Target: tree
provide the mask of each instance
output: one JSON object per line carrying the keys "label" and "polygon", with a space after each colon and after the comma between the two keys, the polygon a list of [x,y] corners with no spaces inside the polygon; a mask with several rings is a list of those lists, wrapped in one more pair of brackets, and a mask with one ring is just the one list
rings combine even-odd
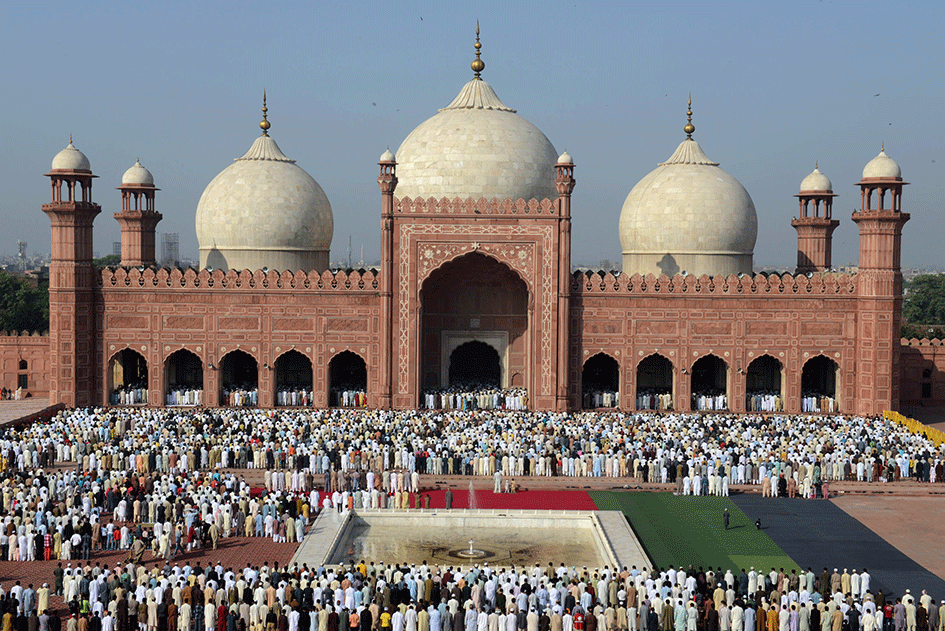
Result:
{"label": "tree", "polygon": [[93,259],[93,263],[96,268],[100,269],[106,267],[112,267],[120,265],[121,260],[121,256],[112,254],[113,255],[107,255],[101,258]]}
{"label": "tree", "polygon": [[48,287],[33,287],[30,282],[25,279],[19,278],[0,270],[0,330],[13,331],[47,331],[49,327],[49,298]]}
{"label": "tree", "polygon": [[904,320],[910,324],[915,325],[945,324],[945,274],[918,275],[907,284],[904,300],[903,313]]}

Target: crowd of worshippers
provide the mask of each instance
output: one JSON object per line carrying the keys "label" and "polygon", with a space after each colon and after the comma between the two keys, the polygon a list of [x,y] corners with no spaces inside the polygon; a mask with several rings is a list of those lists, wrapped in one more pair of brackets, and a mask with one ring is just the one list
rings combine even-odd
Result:
{"label": "crowd of worshippers", "polygon": [[806,391],[802,393],[802,411],[805,413],[832,413],[840,411],[834,396],[829,394]]}
{"label": "crowd of worshippers", "polygon": [[313,405],[313,392],[310,388],[300,387],[294,388],[284,387],[277,390],[276,397],[276,402],[279,407],[307,407]]}
{"label": "crowd of worshippers", "polygon": [[774,483],[782,476],[801,488],[820,471],[820,480],[894,481],[911,478],[926,482],[942,481],[943,446],[881,417],[716,415],[600,412],[571,413],[496,411],[260,410],[182,410],[171,408],[92,408],[63,411],[48,422],[0,432],[0,470],[30,471],[57,462],[71,462],[79,472],[97,472],[106,477],[124,472],[182,474],[195,470],[256,468],[307,471],[318,477],[334,471],[376,474],[402,470],[421,474],[490,476],[499,471],[505,476],[568,476],[631,477],[641,481],[677,484],[681,466],[683,477],[723,476],[729,485]]}
{"label": "crowd of worshippers", "polygon": [[668,389],[650,388],[638,390],[637,401],[637,409],[642,410],[646,410],[669,411],[673,410],[672,392]]}
{"label": "crowd of worshippers", "polygon": [[148,403],[148,385],[146,381],[136,382],[122,385],[113,390],[110,396],[110,403],[117,406],[138,405],[143,405]]}
{"label": "crowd of worshippers", "polygon": [[457,410],[461,411],[494,410],[524,411],[528,409],[528,394],[526,389],[517,387],[509,388],[483,388],[472,385],[457,385],[441,389],[429,389],[423,392],[423,409],[430,410]]}
{"label": "crowd of worshippers", "polygon": [[341,407],[353,407],[364,408],[367,404],[367,399],[366,392],[363,385],[349,385],[345,386],[341,386],[332,390],[330,394],[330,405]]}
{"label": "crowd of worshippers", "polygon": [[692,393],[692,409],[699,411],[721,411],[728,410],[728,399],[727,394],[724,390],[712,388],[707,388]]}
{"label": "crowd of worshippers", "polygon": [[202,386],[188,385],[189,386],[172,385],[167,394],[165,400],[166,406],[198,406],[202,405],[203,399],[203,390]]}
{"label": "crowd of worshippers", "polygon": [[[66,629],[92,631],[684,631],[939,631],[945,623],[945,609],[923,590],[918,599],[910,592],[893,598],[871,588],[870,573],[792,571],[763,572],[682,568],[657,571],[556,566],[511,567],[386,564],[362,561],[348,565],[313,568],[246,564],[242,569],[201,563],[147,568],[129,561],[113,567],[57,565],[50,580],[38,590],[16,584],[0,600],[5,628],[32,628],[55,631],[66,617]],[[50,613],[50,597],[63,597],[64,609]]]}
{"label": "crowd of worshippers", "polygon": [[231,384],[223,386],[221,401],[221,406],[232,407],[254,407],[258,405],[258,387],[253,384],[246,384],[238,385]]}
{"label": "crowd of worshippers", "polygon": [[779,391],[765,390],[756,390],[747,392],[746,407],[747,411],[752,412],[783,412],[783,400]]}
{"label": "crowd of worshippers", "polygon": [[[584,392],[583,399],[584,409],[614,408],[619,406],[619,392],[612,390],[590,390]],[[653,409],[651,408],[642,408],[645,409]]]}

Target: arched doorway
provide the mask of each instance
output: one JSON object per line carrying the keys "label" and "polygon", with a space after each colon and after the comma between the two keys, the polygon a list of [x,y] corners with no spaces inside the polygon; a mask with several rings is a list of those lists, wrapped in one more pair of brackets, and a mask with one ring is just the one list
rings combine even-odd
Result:
{"label": "arched doorway", "polygon": [[692,371],[692,405],[694,410],[728,410],[728,364],[714,353],[702,357],[693,364]]}
{"label": "arched doorway", "polygon": [[350,351],[343,351],[331,359],[329,366],[329,405],[345,407],[364,407],[366,403],[367,369],[365,361],[358,355]]}
{"label": "arched doorway", "polygon": [[126,348],[115,354],[109,362],[109,401],[111,405],[144,405],[148,403],[148,369],[146,359],[139,352]]}
{"label": "arched doorway", "polygon": [[638,410],[672,410],[674,393],[674,370],[672,362],[661,354],[652,354],[645,358],[638,364],[636,378],[636,406]]}
{"label": "arched doorway", "polygon": [[295,350],[290,350],[278,357],[275,363],[275,401],[277,406],[312,406],[313,370],[311,360],[300,352]]}
{"label": "arched doorway", "polygon": [[781,362],[772,356],[766,354],[756,358],[749,364],[746,381],[746,410],[753,412],[780,412],[784,410],[784,403],[782,385],[782,372],[783,368]]}
{"label": "arched doorway", "polygon": [[620,370],[618,362],[612,357],[604,353],[599,353],[586,360],[582,372],[582,383],[583,405],[584,409],[607,408],[614,408],[619,406]]}
{"label": "arched doorway", "polygon": [[448,373],[448,383],[450,387],[462,389],[473,388],[500,388],[502,381],[502,372],[501,363],[498,351],[490,345],[482,341],[474,340],[459,345],[450,355]]}
{"label": "arched doorway", "polygon": [[807,361],[803,368],[801,385],[802,399],[802,411],[809,413],[831,413],[840,411],[836,397],[836,385],[838,377],[838,364],[826,356],[819,355]]}
{"label": "arched doorway", "polygon": [[[510,375],[524,375],[523,382],[527,384],[529,372],[528,315],[529,291],[527,285],[517,273],[496,259],[475,251],[446,263],[432,272],[421,287],[420,373],[426,392],[425,406],[429,406],[431,399],[446,392],[457,379],[457,368],[463,375],[464,387],[471,390],[500,388],[508,391],[511,387]],[[478,342],[462,352],[489,353],[489,362],[493,362],[492,351],[498,355],[499,369],[499,382],[495,383],[494,363],[490,363],[491,368],[478,373],[453,361],[453,353],[471,342]],[[524,400],[525,388],[516,388],[514,392]]]}
{"label": "arched doorway", "polygon": [[220,362],[220,406],[251,407],[258,405],[258,363],[254,357],[242,350],[234,350],[225,355]]}
{"label": "arched doorway", "polygon": [[171,354],[165,361],[165,397],[166,405],[173,406],[191,406],[203,404],[203,365],[201,359],[191,351],[185,349],[181,349]]}

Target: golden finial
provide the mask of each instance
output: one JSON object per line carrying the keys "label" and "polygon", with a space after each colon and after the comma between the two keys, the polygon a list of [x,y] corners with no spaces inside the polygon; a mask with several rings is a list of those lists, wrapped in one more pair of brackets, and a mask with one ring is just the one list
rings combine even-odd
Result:
{"label": "golden finial", "polygon": [[687,123],[684,128],[684,130],[687,135],[687,139],[692,139],[692,135],[695,130],[695,127],[692,123],[691,96],[690,92],[688,101],[687,118]]}
{"label": "golden finial", "polygon": [[74,144],[73,143],[73,136],[71,132],[70,134],[70,145]]}
{"label": "golden finial", "polygon": [[476,59],[471,63],[471,67],[474,71],[476,79],[480,79],[482,70],[485,68],[485,63],[480,59],[481,50],[479,22],[477,18],[476,35],[476,42],[474,46],[476,50]]}
{"label": "golden finial", "polygon": [[263,108],[262,106],[263,120],[258,124],[262,130],[262,136],[268,136],[268,129],[272,126],[267,119],[267,115],[268,109],[266,105],[266,92],[264,88],[263,101]]}
{"label": "golden finial", "polygon": [[819,168],[819,161],[815,161],[815,170],[818,170]]}
{"label": "golden finial", "polygon": [[[881,152],[884,152],[884,141],[882,141],[881,148]],[[71,140],[70,141],[71,143]]]}

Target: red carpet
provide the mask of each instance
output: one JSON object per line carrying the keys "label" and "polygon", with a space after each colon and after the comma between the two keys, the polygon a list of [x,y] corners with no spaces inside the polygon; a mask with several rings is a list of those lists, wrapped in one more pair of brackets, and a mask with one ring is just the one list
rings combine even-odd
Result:
{"label": "red carpet", "polygon": [[[569,510],[598,510],[586,491],[563,491],[535,490],[509,494],[498,494],[485,490],[475,490],[476,508],[489,509]],[[445,490],[430,490],[421,493],[430,495],[430,508],[445,508]],[[453,508],[469,508],[469,492],[465,490],[453,490]]]}

